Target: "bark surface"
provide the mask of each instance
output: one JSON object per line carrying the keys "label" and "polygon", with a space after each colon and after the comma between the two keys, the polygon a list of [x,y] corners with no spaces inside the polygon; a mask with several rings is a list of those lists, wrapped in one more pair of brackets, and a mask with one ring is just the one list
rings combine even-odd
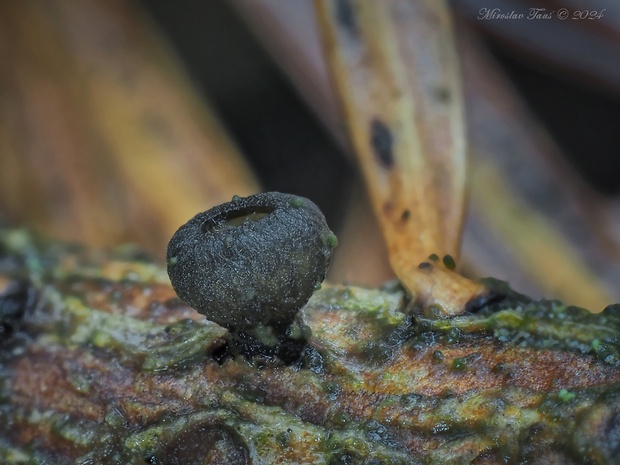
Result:
{"label": "bark surface", "polygon": [[419,315],[397,285],[376,290],[325,285],[302,310],[302,321],[312,331],[300,360],[287,364],[227,355],[227,331],[183,304],[173,292],[164,269],[147,260],[136,249],[124,248],[109,253],[41,241],[22,230],[0,229],[0,456],[6,464],[74,463],[79,464],[467,464],[620,464],[620,306],[611,306],[598,315],[554,301],[533,301],[495,282],[489,282],[501,297],[472,313],[450,319]]}

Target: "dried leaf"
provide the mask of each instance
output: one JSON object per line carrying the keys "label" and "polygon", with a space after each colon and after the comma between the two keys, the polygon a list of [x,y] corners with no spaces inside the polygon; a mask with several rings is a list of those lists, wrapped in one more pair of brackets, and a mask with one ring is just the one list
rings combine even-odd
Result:
{"label": "dried leaf", "polygon": [[[443,272],[435,271],[431,281],[417,266],[431,254],[458,256],[465,197],[465,145],[460,82],[449,10],[443,2],[414,2],[406,1],[376,2],[324,0],[315,2],[326,50],[352,139],[388,249],[391,265],[401,282],[426,305],[439,304],[448,315],[463,311],[467,303],[485,291],[482,286],[456,277],[443,280]],[[431,294],[434,285],[436,294],[449,298],[439,302]],[[450,292],[436,292],[450,281]]]}
{"label": "dried leaf", "polygon": [[167,240],[177,227],[197,212],[228,199],[234,194],[245,195],[258,191],[257,182],[209,109],[180,69],[180,65],[155,30],[135,8],[122,1],[96,1],[84,3],[62,0],[44,2],[3,2],[0,6],[0,79],[7,90],[0,106],[0,129],[3,153],[0,174],[0,206],[13,221],[29,223],[57,237],[95,244],[113,244],[131,239],[158,255],[162,255]]}

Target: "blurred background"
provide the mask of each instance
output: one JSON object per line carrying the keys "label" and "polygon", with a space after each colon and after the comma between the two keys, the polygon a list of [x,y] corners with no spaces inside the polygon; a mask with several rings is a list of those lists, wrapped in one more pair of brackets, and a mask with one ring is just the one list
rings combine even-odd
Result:
{"label": "blurred background", "polygon": [[[100,0],[7,0],[0,3],[0,214],[6,225],[30,227],[52,238],[106,247],[133,241],[160,261],[173,231],[196,213],[233,197],[267,189],[307,196],[320,206],[341,242],[329,279],[374,287],[393,277],[334,95],[322,53],[311,0],[194,0],[185,2]],[[599,311],[607,303],[620,301],[620,9],[612,0],[583,1],[553,0],[535,2],[552,19],[496,19],[484,9],[530,14],[531,4],[520,0],[497,1],[455,0],[451,3],[465,96],[470,168],[467,180],[470,200],[462,246],[463,273],[470,276],[492,276],[508,280],[517,290],[539,297],[558,298]],[[557,14],[564,7],[570,16],[562,21]]]}

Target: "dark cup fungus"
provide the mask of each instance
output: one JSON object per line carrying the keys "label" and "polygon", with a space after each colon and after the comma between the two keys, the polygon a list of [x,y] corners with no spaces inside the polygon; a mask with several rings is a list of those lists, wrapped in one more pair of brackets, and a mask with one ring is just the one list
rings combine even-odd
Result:
{"label": "dark cup fungus", "polygon": [[327,226],[324,216],[316,205],[307,199],[292,195],[277,193],[263,193],[244,198],[234,197],[232,201],[217,206],[192,218],[175,233],[168,246],[167,255],[168,271],[173,287],[180,298],[211,320],[229,329],[233,338],[251,335],[263,345],[275,347],[285,339],[298,311],[321,284],[331,261],[332,252],[337,243],[336,237]]}

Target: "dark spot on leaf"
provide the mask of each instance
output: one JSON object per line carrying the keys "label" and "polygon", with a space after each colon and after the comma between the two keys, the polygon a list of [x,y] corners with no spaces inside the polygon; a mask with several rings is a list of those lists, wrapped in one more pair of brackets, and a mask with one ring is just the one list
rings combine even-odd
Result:
{"label": "dark spot on leaf", "polygon": [[409,209],[405,209],[407,210],[404,210],[401,216],[401,220],[403,221],[407,221],[410,218],[411,214],[410,210]]}
{"label": "dark spot on leaf", "polygon": [[431,263],[427,262],[423,262],[419,264],[418,267],[421,270],[429,270],[433,268],[433,266]]}
{"label": "dark spot on leaf", "polygon": [[335,5],[336,11],[336,18],[339,25],[349,32],[352,36],[357,37],[358,33],[358,29],[356,21],[354,9],[349,0],[337,0]]}
{"label": "dark spot on leaf", "polygon": [[383,122],[378,119],[373,119],[371,122],[371,139],[370,141],[375,155],[383,168],[390,169],[394,166],[393,147],[393,136],[390,130]]}
{"label": "dark spot on leaf", "polygon": [[449,270],[453,270],[456,268],[456,264],[454,258],[450,255],[445,255],[443,258],[443,263],[445,267]]}
{"label": "dark spot on leaf", "polygon": [[437,101],[443,103],[448,103],[451,99],[451,95],[449,89],[445,87],[441,86],[435,88],[433,93]]}

